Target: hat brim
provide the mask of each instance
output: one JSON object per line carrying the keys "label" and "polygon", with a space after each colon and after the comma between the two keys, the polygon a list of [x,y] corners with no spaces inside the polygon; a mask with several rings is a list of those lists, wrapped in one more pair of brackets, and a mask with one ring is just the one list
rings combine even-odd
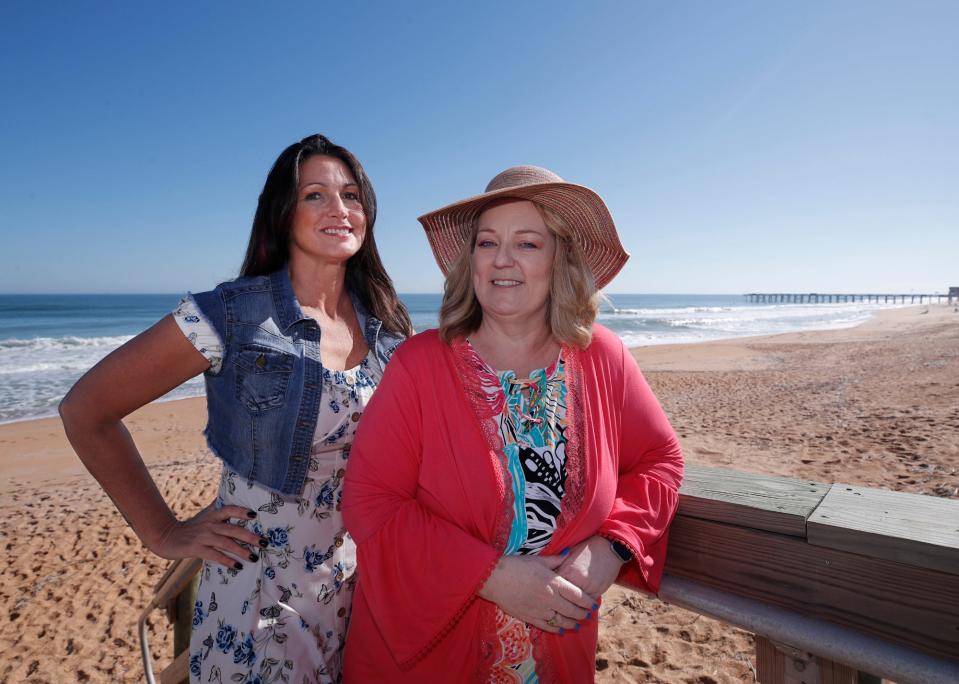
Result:
{"label": "hat brim", "polygon": [[433,253],[442,273],[446,276],[470,239],[474,221],[487,205],[496,200],[510,198],[533,201],[547,207],[558,215],[570,228],[582,251],[585,261],[593,276],[597,289],[602,289],[617,275],[629,258],[619,239],[611,214],[600,196],[587,187],[565,182],[550,182],[511,187],[489,192],[462,200],[425,214],[418,219],[424,228]]}

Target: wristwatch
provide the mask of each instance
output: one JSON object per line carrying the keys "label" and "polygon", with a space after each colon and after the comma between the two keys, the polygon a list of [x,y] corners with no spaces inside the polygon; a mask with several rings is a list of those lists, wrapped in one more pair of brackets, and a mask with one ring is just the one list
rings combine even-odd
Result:
{"label": "wristwatch", "polygon": [[633,555],[627,546],[618,540],[610,540],[610,544],[613,551],[624,563],[633,560]]}

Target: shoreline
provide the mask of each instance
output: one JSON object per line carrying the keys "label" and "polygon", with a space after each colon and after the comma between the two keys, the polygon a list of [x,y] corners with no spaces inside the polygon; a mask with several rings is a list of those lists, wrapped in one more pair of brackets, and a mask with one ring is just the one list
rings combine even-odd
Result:
{"label": "shoreline", "polygon": [[[630,351],[639,362],[643,371],[692,370],[719,370],[721,366],[736,366],[727,358],[723,358],[711,365],[705,354],[710,353],[720,357],[732,356],[741,361],[745,355],[735,349],[739,347],[760,350],[776,345],[803,344],[825,344],[862,341],[884,337],[917,324],[937,323],[951,313],[955,313],[949,305],[926,304],[886,309],[874,312],[868,319],[851,326],[835,328],[801,330],[780,333],[726,338],[691,343],[663,344],[630,347]],[[917,319],[930,313],[934,314],[930,320]],[[676,361],[670,362],[668,357],[679,357]]]}
{"label": "shoreline", "polygon": [[[887,337],[919,323],[935,325],[955,312],[947,305],[917,305],[877,311],[868,320],[851,327],[800,331],[695,342],[639,346],[629,348],[645,375],[678,372],[773,371],[785,362],[776,349],[783,346],[847,343]],[[34,481],[42,471],[53,469],[59,474],[72,477],[88,475],[65,438],[59,416],[54,416],[27,418],[0,423],[0,471],[6,475],[0,483],[0,492],[9,491]],[[177,421],[170,427],[181,439],[193,430],[201,449],[207,449],[202,434],[206,416],[205,395],[154,400],[123,420],[133,432],[140,426],[149,428],[136,437],[147,464],[163,458],[156,453],[155,447],[160,446],[151,435],[164,419]],[[36,451],[21,451],[17,447],[37,440],[41,434],[48,443]],[[934,314],[928,319],[919,319],[926,311]]]}
{"label": "shoreline", "polygon": [[[751,334],[717,338],[712,340],[692,340],[685,342],[669,342],[630,346],[629,350],[636,356],[641,350],[660,349],[672,349],[692,346],[734,344],[738,342],[747,341],[777,340],[785,336],[835,332],[852,330],[868,325],[875,320],[897,312],[912,309],[934,307],[938,306],[947,307],[947,304],[933,304],[911,305],[892,307],[872,312],[866,320],[850,325],[826,328],[813,328],[786,332],[766,334]],[[50,419],[59,420],[57,413],[53,410],[51,413],[0,420],[0,428],[20,423]],[[204,397],[205,395],[200,394],[183,397],[173,397],[154,400],[151,404],[156,404],[182,401]]]}
{"label": "shoreline", "polygon": [[[759,473],[959,498],[959,313],[946,304],[886,309],[853,328],[796,332],[697,343],[635,347],[631,350],[678,435],[688,462]],[[0,424],[0,512],[8,523],[0,530],[4,555],[0,571],[0,605],[7,620],[0,622],[0,649],[15,656],[0,659],[0,681],[62,682],[142,682],[136,622],[168,562],[147,552],[72,451],[57,416]],[[751,634],[614,585],[604,597],[597,655],[597,682],[755,681]],[[214,500],[221,463],[207,451],[202,432],[207,417],[203,396],[151,403],[124,419],[161,491],[177,516],[187,517]],[[151,647],[161,667],[170,661],[172,631],[159,611],[152,620]]]}

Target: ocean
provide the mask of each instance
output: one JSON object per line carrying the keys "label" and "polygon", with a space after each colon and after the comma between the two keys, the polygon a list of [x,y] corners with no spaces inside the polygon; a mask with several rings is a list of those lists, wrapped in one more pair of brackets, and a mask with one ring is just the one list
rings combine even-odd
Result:
{"label": "ocean", "polygon": [[[180,295],[0,295],[0,423],[54,415],[58,403],[73,383],[101,358],[175,308]],[[613,294],[602,309],[598,321],[617,333],[628,346],[692,342],[794,331],[851,327],[869,318],[873,312],[896,305],[858,302],[830,304],[750,304],[740,295],[636,295]],[[437,294],[400,295],[410,312],[416,331],[436,327],[441,296]],[[164,399],[203,395],[203,378],[195,378],[169,393]]]}

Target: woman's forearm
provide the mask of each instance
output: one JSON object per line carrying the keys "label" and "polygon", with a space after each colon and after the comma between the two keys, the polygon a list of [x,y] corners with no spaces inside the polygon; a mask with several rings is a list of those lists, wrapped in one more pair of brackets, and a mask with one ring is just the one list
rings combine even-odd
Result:
{"label": "woman's forearm", "polygon": [[82,462],[107,493],[145,545],[155,552],[177,521],[155,484],[122,420],[126,416],[208,368],[209,363],[184,336],[171,316],[166,316],[155,325],[107,356],[81,378],[62,401],[59,408],[67,436]]}
{"label": "woman's forearm", "polygon": [[61,405],[60,411],[68,439],[85,467],[100,484],[144,544],[154,552],[159,546],[160,542],[177,521],[153,480],[129,432],[120,420],[98,420],[65,400]]}

